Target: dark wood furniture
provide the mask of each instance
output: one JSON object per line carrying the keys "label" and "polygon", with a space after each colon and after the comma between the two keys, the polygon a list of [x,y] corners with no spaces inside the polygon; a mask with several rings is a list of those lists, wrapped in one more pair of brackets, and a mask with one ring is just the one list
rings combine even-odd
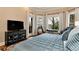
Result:
{"label": "dark wood furniture", "polygon": [[22,41],[26,39],[26,30],[20,30],[18,31],[11,31],[5,32],[5,45],[8,46],[16,43]]}

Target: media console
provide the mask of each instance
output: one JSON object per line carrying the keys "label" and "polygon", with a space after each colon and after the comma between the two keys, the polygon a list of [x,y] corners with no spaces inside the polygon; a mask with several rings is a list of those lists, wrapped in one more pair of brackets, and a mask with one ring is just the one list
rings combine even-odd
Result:
{"label": "media console", "polygon": [[5,32],[5,45],[8,46],[16,43],[26,39],[26,30],[20,30],[16,31],[11,31]]}

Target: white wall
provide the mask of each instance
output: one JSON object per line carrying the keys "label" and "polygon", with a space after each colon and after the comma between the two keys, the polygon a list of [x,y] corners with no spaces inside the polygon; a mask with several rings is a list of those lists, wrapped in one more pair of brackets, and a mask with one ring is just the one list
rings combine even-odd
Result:
{"label": "white wall", "polygon": [[79,8],[76,8],[75,11],[75,26],[79,26]]}

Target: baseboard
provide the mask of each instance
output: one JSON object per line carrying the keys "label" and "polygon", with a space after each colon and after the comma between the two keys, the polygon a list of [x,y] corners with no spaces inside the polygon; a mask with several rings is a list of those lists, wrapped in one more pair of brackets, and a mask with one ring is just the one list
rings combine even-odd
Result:
{"label": "baseboard", "polygon": [[0,46],[5,45],[5,42],[0,42]]}

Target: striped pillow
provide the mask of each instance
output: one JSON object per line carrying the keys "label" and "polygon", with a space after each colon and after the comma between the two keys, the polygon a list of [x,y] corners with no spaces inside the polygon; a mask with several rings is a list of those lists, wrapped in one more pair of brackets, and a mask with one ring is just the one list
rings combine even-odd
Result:
{"label": "striped pillow", "polygon": [[73,35],[70,40],[67,41],[66,46],[67,49],[73,51],[79,51],[79,33],[77,33]]}

